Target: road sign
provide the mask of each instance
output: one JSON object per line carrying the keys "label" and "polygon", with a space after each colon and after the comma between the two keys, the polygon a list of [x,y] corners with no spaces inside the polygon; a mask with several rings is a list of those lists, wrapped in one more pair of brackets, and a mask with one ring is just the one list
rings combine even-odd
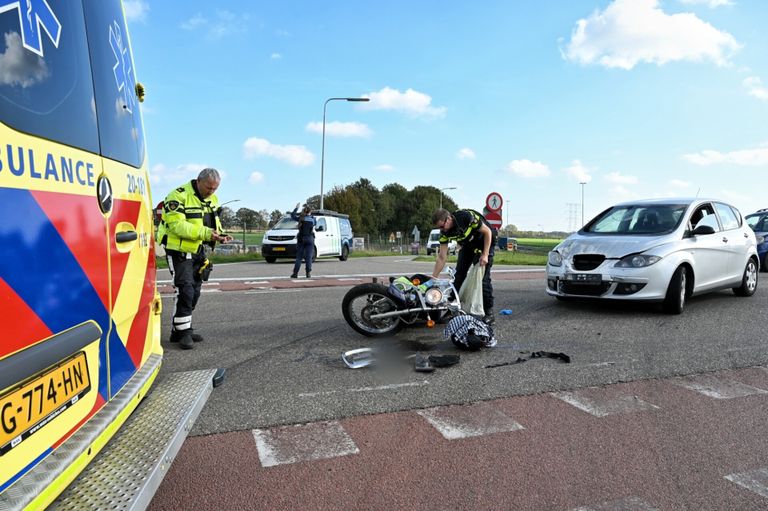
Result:
{"label": "road sign", "polygon": [[412,236],[414,237],[414,241],[417,242],[421,241],[420,240],[420,231],[417,226],[414,226],[413,230],[412,231]]}
{"label": "road sign", "polygon": [[500,211],[495,211],[489,210],[484,215],[489,224],[499,230],[502,226],[502,219]]}
{"label": "road sign", "polygon": [[498,192],[491,192],[486,199],[486,206],[488,210],[495,211],[500,211],[503,205],[503,200],[501,196]]}

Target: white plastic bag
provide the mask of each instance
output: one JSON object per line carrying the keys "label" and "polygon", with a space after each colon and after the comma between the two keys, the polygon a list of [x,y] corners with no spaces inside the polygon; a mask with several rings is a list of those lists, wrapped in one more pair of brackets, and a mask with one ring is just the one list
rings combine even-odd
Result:
{"label": "white plastic bag", "polygon": [[466,312],[473,315],[484,316],[482,286],[482,282],[485,268],[476,263],[472,265],[459,291],[459,297],[462,309]]}

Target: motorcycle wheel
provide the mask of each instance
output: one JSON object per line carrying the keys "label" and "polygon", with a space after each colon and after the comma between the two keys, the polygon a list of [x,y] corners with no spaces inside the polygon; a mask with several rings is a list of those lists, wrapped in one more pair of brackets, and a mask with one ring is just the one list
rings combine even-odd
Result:
{"label": "motorcycle wheel", "polygon": [[360,334],[370,337],[392,335],[401,329],[403,325],[398,317],[391,317],[377,320],[373,320],[369,317],[374,314],[394,311],[398,309],[397,304],[387,295],[387,287],[381,284],[370,283],[355,286],[345,295],[342,304],[342,310],[344,318],[351,327]]}

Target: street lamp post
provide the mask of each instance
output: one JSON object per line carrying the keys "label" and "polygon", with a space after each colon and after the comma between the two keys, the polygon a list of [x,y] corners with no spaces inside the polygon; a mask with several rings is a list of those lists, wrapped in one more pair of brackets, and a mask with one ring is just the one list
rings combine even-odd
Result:
{"label": "street lamp post", "polygon": [[581,188],[581,222],[582,228],[584,225],[584,186],[587,182],[580,182]]}
{"label": "street lamp post", "polygon": [[441,188],[440,191],[440,197],[439,208],[442,209],[442,205],[443,191],[446,190],[453,190],[458,189],[455,187],[448,187],[444,188]]}
{"label": "street lamp post", "polygon": [[356,97],[342,97],[338,98],[330,98],[325,101],[323,111],[322,137],[321,156],[321,173],[320,196],[320,209],[324,209],[324,181],[323,183],[324,175],[324,152],[325,138],[326,116],[326,110],[327,104],[331,101],[367,102],[370,101],[370,98]]}

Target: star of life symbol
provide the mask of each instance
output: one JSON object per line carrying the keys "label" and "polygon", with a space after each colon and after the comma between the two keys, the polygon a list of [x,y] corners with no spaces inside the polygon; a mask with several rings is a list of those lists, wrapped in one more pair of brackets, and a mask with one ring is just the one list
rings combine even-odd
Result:
{"label": "star of life symbol", "polygon": [[43,41],[41,35],[43,30],[52,41],[54,46],[58,48],[62,26],[46,0],[0,0],[0,13],[17,10],[19,18],[23,46],[43,58]]}
{"label": "star of life symbol", "polygon": [[123,107],[127,112],[131,113],[135,102],[135,85],[134,83],[132,65],[127,46],[123,39],[120,27],[115,20],[109,30],[109,42],[116,60],[113,70],[118,91],[123,97]]}

